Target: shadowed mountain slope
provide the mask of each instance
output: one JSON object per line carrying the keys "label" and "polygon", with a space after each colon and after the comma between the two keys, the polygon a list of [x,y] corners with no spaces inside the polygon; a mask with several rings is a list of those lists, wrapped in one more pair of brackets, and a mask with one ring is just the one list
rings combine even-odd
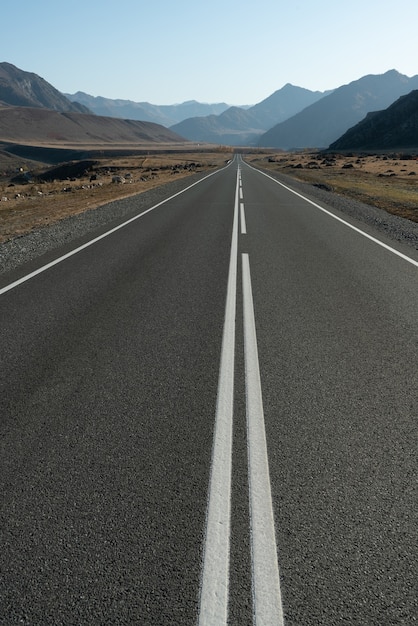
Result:
{"label": "shadowed mountain slope", "polygon": [[72,102],[68,99],[50,84],[36,74],[24,71],[9,63],[3,62],[0,65],[0,102],[6,105],[13,106],[44,108],[63,112],[70,111],[74,112],[91,113],[88,108],[76,102]]}
{"label": "shadowed mountain slope", "polygon": [[368,113],[367,117],[350,129],[340,138],[329,146],[329,150],[377,150],[407,148],[418,149],[418,89],[406,95],[402,96],[386,109],[382,111]]}

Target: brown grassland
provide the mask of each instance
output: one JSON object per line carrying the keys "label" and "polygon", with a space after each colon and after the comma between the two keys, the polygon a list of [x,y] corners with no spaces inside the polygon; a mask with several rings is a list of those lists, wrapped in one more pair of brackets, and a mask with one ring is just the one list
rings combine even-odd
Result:
{"label": "brown grassland", "polygon": [[[95,164],[77,177],[58,179],[48,182],[40,182],[36,174],[36,170],[31,168],[33,175],[27,183],[11,183],[11,170],[16,176],[17,164],[24,161],[16,159],[11,169],[9,161],[7,174],[0,165],[0,243],[38,228],[46,226],[61,219],[93,209],[112,201],[138,194],[169,182],[200,172],[209,171],[221,166],[232,156],[232,152],[222,150],[205,152],[164,153],[138,156],[110,157],[95,160]],[[22,168],[24,175],[30,163],[26,162]],[[122,178],[124,182],[112,182],[117,176]],[[46,171],[46,165],[41,170]]]}
{"label": "brown grassland", "polygon": [[[6,163],[0,160],[0,243],[71,215],[75,215],[115,200],[140,193],[174,180],[220,167],[233,155],[233,149],[221,148],[210,152],[196,151],[177,153],[164,152],[142,156],[106,157],[95,160],[94,165],[77,177],[40,183],[32,164],[18,159]],[[418,157],[398,154],[354,155],[329,155],[313,152],[288,153],[280,152],[254,151],[245,153],[245,158],[248,162],[274,172],[281,172],[303,181],[375,206],[418,223]],[[24,171],[30,169],[34,176],[26,183],[11,183],[12,172],[15,176],[19,167]],[[115,176],[123,176],[125,183],[111,182]]]}
{"label": "brown grassland", "polygon": [[418,156],[398,153],[366,155],[357,154],[347,155],[318,153],[320,152],[276,153],[248,156],[248,161],[263,168],[289,175],[297,179],[374,206],[395,215],[418,222]]}

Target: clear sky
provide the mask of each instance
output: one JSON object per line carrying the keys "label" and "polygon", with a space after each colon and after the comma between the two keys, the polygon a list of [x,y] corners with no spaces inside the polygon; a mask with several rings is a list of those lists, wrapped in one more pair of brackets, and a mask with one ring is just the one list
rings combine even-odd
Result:
{"label": "clear sky", "polygon": [[335,88],[369,74],[380,74],[392,68],[408,76],[418,75],[418,0],[296,0],[0,0],[0,61],[7,61],[26,71],[35,72],[64,93],[86,92],[90,95],[150,102],[154,104],[172,104],[194,99],[203,102],[226,102],[230,104],[256,104],[287,83],[319,91]]}

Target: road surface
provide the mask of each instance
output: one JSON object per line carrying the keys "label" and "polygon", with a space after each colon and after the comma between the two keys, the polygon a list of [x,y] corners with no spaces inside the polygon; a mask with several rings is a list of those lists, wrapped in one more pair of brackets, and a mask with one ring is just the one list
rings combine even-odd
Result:
{"label": "road surface", "polygon": [[34,262],[26,274],[3,276],[0,285],[1,353],[1,537],[0,624],[125,624],[276,625],[410,625],[418,619],[416,578],[417,564],[417,458],[418,252],[390,242],[323,205],[306,199],[236,157],[232,163],[96,240]]}

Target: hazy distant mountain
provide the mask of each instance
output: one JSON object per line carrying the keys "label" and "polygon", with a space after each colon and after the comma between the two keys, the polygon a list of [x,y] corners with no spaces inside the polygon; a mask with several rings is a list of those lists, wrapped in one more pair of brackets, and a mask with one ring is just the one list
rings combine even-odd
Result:
{"label": "hazy distant mountain", "polygon": [[321,91],[313,91],[287,83],[287,84],[259,103],[253,106],[250,110],[253,115],[258,119],[263,128],[268,129],[274,125],[294,115],[311,104],[321,99],[333,91],[319,92]]}
{"label": "hazy distant mountain", "polygon": [[219,114],[229,108],[229,104],[223,103],[207,104],[198,102],[194,100],[185,102],[180,104],[166,105],[154,105],[147,102],[136,102],[128,100],[118,99],[110,99],[99,96],[95,97],[80,91],[74,94],[64,94],[69,100],[80,102],[97,115],[101,115],[126,119],[130,119],[154,122],[169,127],[189,117],[198,116],[206,116],[212,114]]}
{"label": "hazy distant mountain", "polygon": [[410,78],[401,74],[395,70],[391,70],[381,75],[368,75],[339,88],[320,100],[309,106],[299,113],[272,128],[260,138],[259,145],[265,147],[274,147],[286,149],[308,147],[326,147],[338,138],[347,130],[362,119],[370,111],[386,108],[402,95],[418,88],[418,75]]}
{"label": "hazy distant mountain", "polygon": [[287,83],[283,88],[277,91],[261,102],[247,109],[236,107],[231,107],[219,115],[213,115],[206,117],[194,117],[183,121],[178,124],[171,126],[172,130],[193,141],[240,145],[248,145],[256,142],[261,135],[270,127],[300,111],[312,103],[324,97],[324,93],[318,91],[314,92]]}
{"label": "hazy distant mountain", "polygon": [[259,136],[260,132],[257,121],[249,112],[237,107],[231,107],[220,115],[212,115],[204,117],[195,117],[187,119],[180,123],[170,127],[171,130],[180,134],[188,139],[204,143],[206,142],[224,145],[247,145],[253,142]]}
{"label": "hazy distant mountain", "polygon": [[134,120],[125,120],[74,112],[61,112],[43,108],[20,107],[8,106],[0,109],[0,142],[49,146],[80,146],[86,149],[90,147],[117,146],[136,147],[144,144],[155,143],[174,143],[183,142],[183,139],[162,125]]}
{"label": "hazy distant mountain", "polygon": [[88,109],[80,104],[70,101],[60,92],[42,78],[35,74],[21,70],[10,63],[2,62],[0,65],[0,101],[4,104],[10,106],[41,107],[63,112],[68,111],[91,113]]}
{"label": "hazy distant mountain", "polygon": [[418,148],[418,89],[406,95],[402,96],[386,109],[382,111],[368,113],[366,118],[351,128],[339,139],[330,145],[329,150],[375,150],[409,148]]}

